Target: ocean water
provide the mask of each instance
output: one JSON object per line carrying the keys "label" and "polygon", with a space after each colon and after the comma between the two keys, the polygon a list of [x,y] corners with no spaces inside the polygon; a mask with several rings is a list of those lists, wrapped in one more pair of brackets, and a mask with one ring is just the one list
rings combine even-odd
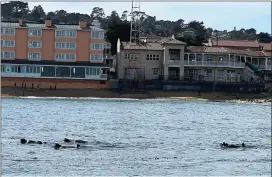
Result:
{"label": "ocean water", "polygon": [[[2,171],[4,176],[15,175],[102,175],[106,176],[117,175],[127,175],[131,176],[142,175],[173,175],[178,176],[185,175],[237,175],[271,175],[271,104],[220,103],[216,102],[152,100],[108,99],[83,99],[39,98],[31,97],[29,98],[2,98]],[[78,149],[67,149],[57,150],[53,148],[54,143],[64,144],[63,139],[66,137],[72,139],[81,139],[89,142]],[[218,144],[224,142],[236,144],[245,143],[247,147],[243,149],[221,149]],[[43,145],[36,145],[20,144],[20,138],[49,142]]]}

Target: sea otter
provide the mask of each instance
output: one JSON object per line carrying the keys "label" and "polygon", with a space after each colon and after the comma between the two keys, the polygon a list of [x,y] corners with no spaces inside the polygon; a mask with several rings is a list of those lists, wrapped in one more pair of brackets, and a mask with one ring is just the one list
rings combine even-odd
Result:
{"label": "sea otter", "polygon": [[86,141],[80,140],[71,140],[67,138],[66,139],[65,137],[64,142],[69,143],[69,142],[82,143],[88,143]]}
{"label": "sea otter", "polygon": [[28,142],[26,139],[22,138],[23,139],[20,139],[21,144],[45,144],[43,142],[39,141],[28,140]]}
{"label": "sea otter", "polygon": [[73,146],[61,145],[57,143],[56,143],[54,147],[56,149],[61,149],[74,148],[78,148],[81,146],[78,144],[75,146]]}
{"label": "sea otter", "polygon": [[220,144],[220,147],[225,148],[238,148],[243,147],[244,149],[245,145],[243,142],[240,147],[240,145],[229,144],[224,142]]}

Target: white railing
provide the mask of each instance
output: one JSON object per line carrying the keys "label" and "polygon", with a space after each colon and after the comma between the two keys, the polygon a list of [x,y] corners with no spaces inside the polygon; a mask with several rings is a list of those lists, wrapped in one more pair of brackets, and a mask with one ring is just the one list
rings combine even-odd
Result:
{"label": "white railing", "polygon": [[14,77],[31,78],[54,78],[59,79],[57,78],[72,79],[88,79],[103,80],[107,80],[107,74],[95,75],[85,75],[85,78],[68,77],[59,77],[51,76],[53,77],[47,76],[41,76],[41,73],[23,73],[7,72],[1,72],[1,77]]}
{"label": "white railing", "polygon": [[249,67],[245,67],[244,72],[244,77],[250,79],[251,77],[256,81],[259,79],[258,76],[255,75],[254,71],[252,71]]}
{"label": "white railing", "polygon": [[100,79],[107,80],[107,74],[101,74],[100,77]]}
{"label": "white railing", "polygon": [[263,69],[267,69],[265,65],[264,64],[262,65],[256,65],[258,68]]}
{"label": "white railing", "polygon": [[221,67],[238,67],[243,68],[245,67],[245,63],[235,62],[224,62],[208,61],[193,61],[191,61],[189,60],[185,61],[184,65],[187,66],[206,66]]}
{"label": "white railing", "polygon": [[[241,76],[231,76],[233,77],[227,76],[220,76],[222,77],[216,76],[218,77],[212,76],[205,76],[203,77],[195,76],[191,78],[192,80],[199,81],[215,82],[221,82],[234,83],[241,82]],[[190,78],[190,76],[185,76],[188,78]]]}

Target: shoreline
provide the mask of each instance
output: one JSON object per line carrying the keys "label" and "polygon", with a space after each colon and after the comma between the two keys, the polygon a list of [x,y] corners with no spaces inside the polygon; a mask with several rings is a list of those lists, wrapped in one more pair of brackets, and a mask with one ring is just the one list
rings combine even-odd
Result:
{"label": "shoreline", "polygon": [[1,87],[1,97],[6,98],[25,98],[30,97],[45,98],[61,98],[96,99],[136,99],[173,100],[193,101],[220,102],[250,102],[259,103],[272,102],[272,95],[266,94],[267,95],[257,94],[239,94],[219,92],[202,92],[199,98],[196,91],[171,91],[151,90],[145,93],[129,93],[123,94],[106,89],[59,89],[55,90],[43,89],[25,89],[10,87]]}

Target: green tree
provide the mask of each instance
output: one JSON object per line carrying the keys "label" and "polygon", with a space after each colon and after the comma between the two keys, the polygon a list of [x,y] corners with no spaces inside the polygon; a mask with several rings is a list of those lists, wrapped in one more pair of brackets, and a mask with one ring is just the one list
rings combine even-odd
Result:
{"label": "green tree", "polygon": [[98,7],[94,7],[90,16],[92,20],[96,18],[99,20],[100,20],[100,19],[105,17],[105,14],[103,8]]}
{"label": "green tree", "polygon": [[260,32],[257,36],[259,42],[267,43],[271,43],[272,41],[272,37],[267,33]]}
{"label": "green tree", "polygon": [[45,13],[43,9],[39,4],[38,6],[34,6],[33,10],[32,10],[30,15],[32,19],[32,20],[36,21],[40,20],[40,19],[45,17],[46,14]]}
{"label": "green tree", "polygon": [[16,18],[20,17],[24,17],[30,12],[29,10],[28,3],[23,2],[19,1],[11,1],[10,4],[12,11],[12,17]]}

